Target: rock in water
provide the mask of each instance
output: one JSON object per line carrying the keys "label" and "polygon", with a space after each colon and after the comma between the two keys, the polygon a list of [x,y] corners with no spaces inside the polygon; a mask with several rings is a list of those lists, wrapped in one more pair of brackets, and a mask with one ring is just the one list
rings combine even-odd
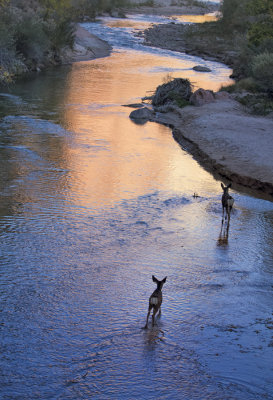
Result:
{"label": "rock in water", "polygon": [[153,111],[146,107],[142,107],[135,110],[130,113],[130,117],[131,119],[139,121],[144,122],[148,121],[153,115],[154,113]]}
{"label": "rock in water", "polygon": [[207,67],[199,65],[197,65],[193,67],[193,70],[201,72],[211,72],[211,69]]}

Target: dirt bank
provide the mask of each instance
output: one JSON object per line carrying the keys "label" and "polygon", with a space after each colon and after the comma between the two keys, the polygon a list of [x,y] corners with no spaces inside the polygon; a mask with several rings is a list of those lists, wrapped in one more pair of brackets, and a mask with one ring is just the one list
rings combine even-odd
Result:
{"label": "dirt bank", "polygon": [[269,117],[259,117],[247,114],[239,103],[230,98],[213,102],[200,107],[190,106],[167,113],[155,113],[154,121],[171,126],[176,140],[184,147],[190,145],[190,152],[208,169],[215,172],[220,176],[238,184],[266,194],[273,200],[273,119]]}
{"label": "dirt bank", "polygon": [[138,14],[161,15],[167,16],[178,15],[201,15],[212,12],[217,11],[220,7],[215,3],[208,3],[200,4],[188,1],[181,1],[179,5],[171,5],[171,2],[155,1],[155,6],[152,7],[140,5],[135,7],[125,8],[122,10],[127,14]]}
{"label": "dirt bank", "polygon": [[90,33],[85,29],[78,24],[77,24],[76,28],[74,49],[72,50],[68,49],[63,52],[62,59],[62,64],[69,64],[73,62],[91,60],[96,58],[105,57],[110,55],[112,48],[107,42],[101,39]]}
{"label": "dirt bank", "polygon": [[167,24],[156,25],[141,33],[144,39],[144,44],[148,46],[152,46],[175,51],[182,52],[196,56],[198,56],[206,60],[212,60],[224,63],[233,68],[236,52],[233,50],[234,44],[223,40],[221,37],[217,38],[217,42],[212,44],[212,40],[210,35],[189,36],[186,34],[187,26],[180,24],[173,24],[171,23]]}

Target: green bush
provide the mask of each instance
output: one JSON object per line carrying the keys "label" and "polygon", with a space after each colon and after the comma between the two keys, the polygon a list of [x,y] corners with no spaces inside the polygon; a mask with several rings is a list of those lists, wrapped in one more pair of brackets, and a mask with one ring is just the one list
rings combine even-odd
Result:
{"label": "green bush", "polygon": [[222,17],[220,21],[221,26],[223,27],[224,31],[228,32],[232,32],[235,30],[242,32],[247,29],[248,21],[248,15],[246,12],[247,0],[224,0],[221,7]]}
{"label": "green bush", "polygon": [[15,31],[14,25],[11,23],[12,19],[10,13],[6,8],[0,7],[0,84],[5,85],[11,83],[16,75],[26,70],[25,66],[20,55],[16,51],[16,42],[14,37]]}
{"label": "green bush", "polygon": [[259,51],[259,53],[270,52],[268,53],[273,53],[273,37],[271,38],[267,38],[263,40],[260,44],[258,49]]}
{"label": "green bush", "polygon": [[248,31],[248,41],[256,46],[260,46],[264,42],[268,40],[273,39],[273,19],[269,17],[265,18],[264,18],[260,21],[253,23],[250,27]]}
{"label": "green bush", "polygon": [[59,17],[54,19],[52,18],[46,21],[44,25],[44,29],[46,34],[50,41],[50,47],[52,51],[58,54],[62,48],[67,47],[73,48],[75,33],[75,25],[67,18],[63,18]]}
{"label": "green bush", "polygon": [[273,72],[272,74],[273,68],[273,53],[271,53],[265,52],[254,57],[251,64],[251,74],[262,90],[266,91],[267,92],[271,95],[273,95]]}
{"label": "green bush", "polygon": [[256,92],[257,90],[257,84],[253,78],[251,77],[246,78],[242,79],[235,83],[227,86],[222,86],[220,90],[222,91],[226,91],[230,93],[235,93],[244,91],[251,92]]}
{"label": "green bush", "polygon": [[23,56],[26,60],[30,59],[35,62],[38,63],[43,61],[45,53],[50,50],[50,40],[45,31],[44,26],[44,22],[32,9],[27,12],[23,12],[18,10],[15,16],[14,21],[15,28],[14,37],[16,51]]}
{"label": "green bush", "polygon": [[273,102],[272,98],[269,98],[268,96],[257,93],[253,94],[246,94],[248,95],[242,97],[238,97],[238,101],[243,105],[247,107],[252,113],[260,115],[267,115],[273,112]]}

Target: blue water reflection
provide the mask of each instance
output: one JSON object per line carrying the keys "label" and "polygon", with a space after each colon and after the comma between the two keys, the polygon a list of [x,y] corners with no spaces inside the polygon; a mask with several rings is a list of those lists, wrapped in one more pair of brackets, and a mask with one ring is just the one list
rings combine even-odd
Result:
{"label": "blue water reflection", "polygon": [[[221,185],[173,140],[170,129],[156,124],[136,125],[129,119],[130,109],[121,105],[137,100],[161,83],[170,64],[177,75],[190,68],[192,61],[147,52],[123,49],[109,57],[49,71],[28,82],[22,82],[0,98],[9,112],[0,122],[0,220],[1,372],[1,395],[3,399],[173,399],[255,399],[270,398],[272,391],[272,284],[272,238],[273,208],[272,203],[233,191],[235,209],[231,216],[228,243],[219,247],[218,238],[221,226]],[[149,296],[154,289],[151,274],[161,277],[169,276],[163,291],[162,316],[155,328],[143,331]],[[205,78],[207,85],[218,85],[221,80],[228,79],[229,69],[215,65],[215,73]]]}

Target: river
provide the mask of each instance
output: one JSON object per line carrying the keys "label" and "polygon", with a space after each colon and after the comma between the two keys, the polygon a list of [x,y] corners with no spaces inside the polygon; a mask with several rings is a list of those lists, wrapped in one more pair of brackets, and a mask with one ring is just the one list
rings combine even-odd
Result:
{"label": "river", "polygon": [[[230,71],[226,66],[185,55],[142,46],[141,39],[132,36],[132,31],[165,20],[158,17],[132,16],[126,21],[105,19],[100,23],[84,25],[113,44],[114,50],[110,57],[49,70],[0,93],[0,109],[5,115],[0,121],[0,193],[1,321],[0,326],[1,348],[1,400],[58,399],[66,400],[93,399],[218,399],[271,399],[273,391],[273,273],[272,269],[273,249],[273,203],[231,189],[235,202],[231,218],[228,237],[219,237],[221,228],[221,185],[174,141],[170,128],[153,123],[138,126],[129,119],[130,108],[122,105],[137,102],[170,77],[189,77],[195,86],[216,90],[229,80]],[[162,315],[154,328],[143,331],[150,295],[155,288],[151,275],[161,278],[168,276],[163,291]],[[191,69],[196,64],[210,66],[212,73],[199,73]]]}

